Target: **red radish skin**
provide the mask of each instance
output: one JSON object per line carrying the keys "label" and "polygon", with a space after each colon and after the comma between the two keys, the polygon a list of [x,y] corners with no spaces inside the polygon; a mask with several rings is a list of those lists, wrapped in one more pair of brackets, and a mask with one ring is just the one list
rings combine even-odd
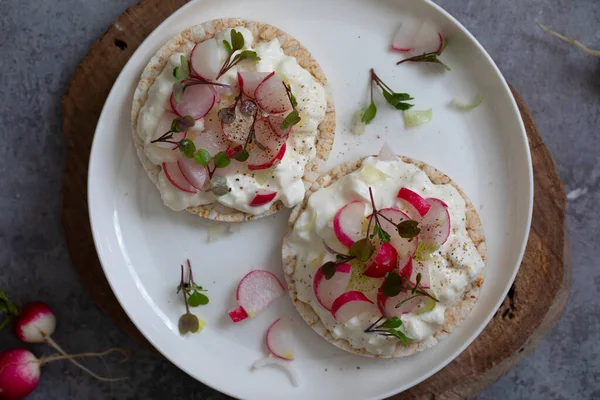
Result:
{"label": "red radish skin", "polygon": [[186,158],[182,158],[177,161],[177,163],[183,176],[195,189],[200,190],[202,189],[209,175],[207,167],[201,165],[196,162],[192,159]]}
{"label": "red radish skin", "polygon": [[399,191],[397,195],[398,198],[404,201],[413,208],[416,212],[415,218],[419,220],[424,216],[425,216],[431,207],[429,203],[422,197],[417,193],[407,188],[402,187]]}
{"label": "red radish skin", "polygon": [[14,329],[15,336],[20,340],[26,343],[43,343],[50,336],[54,333],[56,326],[56,318],[54,313],[50,307],[44,303],[40,302],[33,302],[26,305],[19,314],[15,322]]}
{"label": "red radish skin", "polygon": [[362,237],[362,225],[364,218],[365,203],[358,201],[354,201],[347,204],[337,211],[333,220],[333,227],[335,235],[342,245],[349,248],[358,240]]}
{"label": "red radish skin", "polygon": [[178,189],[187,193],[194,194],[198,191],[191,183],[186,180],[181,171],[177,162],[171,162],[169,163],[163,163],[162,166],[165,176],[172,185]]}
{"label": "red radish skin", "polygon": [[240,306],[228,312],[229,316],[231,320],[235,323],[239,322],[249,317],[245,310],[243,309],[244,308]]}
{"label": "red radish skin", "polygon": [[387,273],[392,271],[397,268],[398,260],[398,254],[392,243],[386,242],[388,243],[382,243],[377,252],[372,258],[363,274],[368,277],[375,278],[383,278]]}
{"label": "red radish skin", "polygon": [[420,28],[421,24],[418,20],[414,19],[407,19],[402,22],[399,28],[396,32],[392,41],[391,48],[396,51],[404,53],[412,51],[414,44],[414,40]]}
{"label": "red radish skin", "polygon": [[282,295],[285,291],[284,287],[276,276],[269,271],[261,270],[255,270],[248,273],[239,283],[236,293],[236,298],[239,304],[251,319],[259,312],[265,309],[276,299]]}
{"label": "red radish skin", "polygon": [[244,148],[240,145],[236,146],[233,146],[228,148],[226,151],[227,156],[230,158],[234,155],[242,151],[243,149]]}
{"label": "red radish skin", "polygon": [[286,360],[294,360],[294,351],[293,344],[291,340],[291,328],[288,320],[280,318],[275,320],[268,329],[266,335],[266,344],[270,352],[276,357]]}
{"label": "red radish skin", "polygon": [[210,85],[198,84],[197,85],[189,86],[182,95],[180,103],[176,102],[173,93],[170,98],[170,103],[173,110],[178,116],[182,117],[188,115],[192,116],[196,120],[200,119],[206,116],[214,106],[216,99],[215,94]]}
{"label": "red radish skin", "polygon": [[410,257],[404,266],[400,267],[399,274],[402,278],[406,277],[410,279],[411,279],[413,270],[413,264],[412,257]]}
{"label": "red radish skin", "polygon": [[418,237],[411,239],[411,240],[400,237],[396,229],[395,225],[410,218],[409,216],[398,209],[394,208],[387,208],[380,210],[380,214],[394,223],[392,223],[380,216],[379,220],[383,229],[391,235],[391,243],[397,251],[398,255],[398,265],[405,266],[409,258],[413,257],[417,249],[418,243]]}
{"label": "red radish skin", "polygon": [[238,82],[239,86],[244,94],[248,97],[254,99],[254,94],[258,85],[262,82],[268,77],[274,74],[274,72],[269,73],[267,72],[238,72]]}
{"label": "red radish skin", "polygon": [[292,105],[289,99],[282,79],[274,73],[271,73],[268,77],[263,80],[257,87],[254,93],[254,97],[257,102],[259,107],[264,111],[271,114],[276,114],[291,110],[292,109]]}
{"label": "red radish skin", "polygon": [[250,204],[250,206],[255,207],[261,206],[271,202],[276,196],[278,192],[274,191],[262,190],[258,190],[255,195]]}
{"label": "red radish skin", "polygon": [[259,170],[271,168],[284,157],[287,148],[286,141],[287,138],[277,136],[269,124],[267,120],[263,118],[258,118],[254,124],[255,130],[255,143],[254,143],[247,161],[249,170]]}
{"label": "red radish skin", "polygon": [[263,170],[271,168],[279,161],[281,161],[285,155],[287,148],[286,142],[285,144],[284,142],[282,146],[279,150],[277,154],[270,160],[262,164],[248,164],[248,169],[251,170]]}
{"label": "red radish skin", "polygon": [[40,376],[40,364],[38,359],[30,351],[23,349],[14,349],[0,353],[0,399],[5,400],[16,400],[24,398],[32,392],[37,386]]}
{"label": "red radish skin", "polygon": [[425,199],[431,207],[428,213],[423,218],[420,223],[420,227],[421,231],[418,238],[426,243],[432,243],[441,246],[446,242],[450,234],[451,228],[451,223],[450,216],[447,204],[441,200],[434,198]]}
{"label": "red radish skin", "polygon": [[336,272],[332,278],[328,280],[325,277],[322,272],[322,268],[319,268],[316,273],[313,280],[313,289],[316,298],[320,305],[329,311],[330,311],[334,300],[344,293],[350,281],[351,275],[351,265],[346,263],[346,264],[337,265]]}
{"label": "red radish skin", "polygon": [[350,291],[339,296],[332,304],[331,312],[337,322],[344,324],[345,323],[352,318],[363,313],[376,311],[377,309],[373,302],[366,297],[366,295],[359,291]]}
{"label": "red radish skin", "polygon": [[193,47],[190,57],[190,63],[193,73],[202,77],[208,80],[214,80],[218,74],[220,66],[218,51],[218,42],[213,38],[197,44]]}

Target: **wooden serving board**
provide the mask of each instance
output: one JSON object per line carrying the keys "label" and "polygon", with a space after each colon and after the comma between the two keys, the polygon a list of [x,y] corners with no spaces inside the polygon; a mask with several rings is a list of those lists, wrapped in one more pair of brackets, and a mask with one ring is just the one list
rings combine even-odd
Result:
{"label": "wooden serving board", "polygon": [[[531,231],[525,255],[517,277],[501,307],[481,335],[457,358],[445,368],[421,384],[393,397],[394,400],[407,399],[458,399],[471,398],[514,366],[536,346],[558,319],[565,305],[570,285],[570,271],[568,245],[565,233],[565,214],[566,200],[562,183],[555,170],[553,160],[536,129],[534,122],[521,97],[512,90],[525,123],[532,155],[535,184],[535,199]],[[134,51],[158,24],[184,4],[186,0],[143,0],[138,4],[126,10],[94,45],[77,69],[63,101],[63,133],[68,146],[63,192],[63,224],[73,264],[89,293],[103,311],[112,317],[116,324],[132,337],[141,342],[148,343],[126,315],[111,290],[98,260],[92,237],[87,208],[87,173],[90,151],[96,123],[108,94],[118,75]]]}

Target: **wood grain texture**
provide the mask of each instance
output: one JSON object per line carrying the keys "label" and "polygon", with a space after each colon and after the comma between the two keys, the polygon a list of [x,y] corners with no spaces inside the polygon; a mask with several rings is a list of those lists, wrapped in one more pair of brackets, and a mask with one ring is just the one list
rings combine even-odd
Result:
{"label": "wood grain texture", "polygon": [[[415,399],[466,399],[471,398],[508,371],[533,349],[557,321],[564,307],[569,289],[570,273],[568,246],[565,237],[565,214],[566,200],[562,184],[555,170],[553,161],[536,128],[532,118],[520,96],[513,90],[527,130],[532,156],[535,184],[535,197],[532,226],[525,255],[518,275],[501,307],[484,331],[457,359],[431,378],[393,398],[394,400]],[[126,10],[93,46],[76,71],[63,101],[63,132],[68,148],[63,191],[63,222],[67,243],[73,264],[90,295],[103,311],[131,337],[150,346],[126,315],[111,290],[99,263],[92,238],[87,209],[87,169],[94,130],[105,100],[116,78],[133,52],[158,24],[186,2],[185,0],[142,0],[141,3]]]}

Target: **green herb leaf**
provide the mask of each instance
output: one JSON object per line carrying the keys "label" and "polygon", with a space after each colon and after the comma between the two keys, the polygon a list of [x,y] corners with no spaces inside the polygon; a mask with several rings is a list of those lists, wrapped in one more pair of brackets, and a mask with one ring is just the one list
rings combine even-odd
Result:
{"label": "green herb leaf", "polygon": [[189,76],[190,69],[189,66],[189,62],[186,58],[186,57],[182,55],[180,58],[181,67],[184,72]]}
{"label": "green herb leaf", "polygon": [[298,103],[296,98],[293,93],[290,92],[290,101],[292,105],[293,108],[294,106],[294,108],[298,106]]}
{"label": "green herb leaf", "polygon": [[403,283],[403,279],[398,274],[394,272],[390,272],[386,277],[383,284],[381,288],[384,295],[388,297],[393,297],[398,295],[402,291],[404,287]]}
{"label": "green herb leaf", "polygon": [[388,332],[398,338],[404,347],[406,347],[408,344],[410,340],[405,334],[398,330],[394,329],[389,329]]}
{"label": "green herb leaf", "polygon": [[321,271],[326,279],[327,280],[331,279],[335,274],[337,270],[337,265],[335,262],[331,261],[326,263],[321,267]]}
{"label": "green herb leaf", "polygon": [[232,63],[237,63],[235,62],[246,60],[258,61],[261,59],[257,55],[255,51],[249,50],[244,50],[237,54],[234,58]]}
{"label": "green herb leaf", "polygon": [[185,79],[184,74],[182,71],[181,67],[175,67],[173,70],[173,76],[179,81]]}
{"label": "green herb leaf", "polygon": [[375,104],[372,101],[371,104],[365,110],[362,114],[361,121],[365,124],[369,124],[375,117],[377,112],[377,108]]}
{"label": "green herb leaf", "polygon": [[188,302],[189,306],[193,307],[197,307],[201,305],[205,305],[209,303],[209,298],[205,295],[204,294],[197,291],[194,291],[188,298]]}
{"label": "green herb leaf", "polygon": [[16,316],[19,312],[18,308],[13,304],[10,301],[6,295],[1,289],[0,292],[0,311],[4,313],[8,316]]}
{"label": "green herb leaf", "polygon": [[379,240],[383,243],[385,243],[390,242],[391,238],[390,235],[379,226],[376,226],[376,230]]}
{"label": "green herb leaf", "polygon": [[179,143],[178,147],[182,154],[187,158],[191,158],[193,157],[195,152],[196,152],[196,148],[194,142],[188,139],[184,139],[179,142]]}
{"label": "green herb leaf", "polygon": [[380,328],[385,329],[394,329],[398,328],[402,325],[402,321],[397,317],[392,317],[380,326]]}
{"label": "green herb leaf", "polygon": [[391,93],[383,89],[382,93],[387,102],[391,105],[394,106],[404,101],[414,100],[413,99],[409,94],[405,93],[397,93],[393,92]]}
{"label": "green herb leaf", "polygon": [[215,155],[214,160],[214,164],[216,168],[223,168],[227,167],[230,163],[230,159],[226,152],[220,152]]}
{"label": "green herb leaf", "polygon": [[211,158],[210,154],[207,150],[203,149],[198,149],[197,153],[193,157],[195,162],[203,166],[207,166],[210,162]]}
{"label": "green herb leaf", "polygon": [[293,126],[297,124],[301,121],[301,119],[297,110],[293,109],[284,119],[280,125],[280,130],[285,130],[292,126]]}
{"label": "green herb leaf", "polygon": [[244,46],[245,41],[242,33],[239,32],[232,28],[231,33],[231,46],[233,51],[239,50],[243,48]]}
{"label": "green herb leaf", "polygon": [[197,333],[200,329],[200,321],[198,317],[191,313],[187,313],[182,315],[179,321],[178,325],[179,331],[181,335],[185,335],[187,333]]}
{"label": "green herb leaf", "polygon": [[171,131],[176,132],[184,132],[195,125],[195,121],[192,116],[187,115],[183,117],[176,117],[176,118],[172,120],[171,127]]}
{"label": "green herb leaf", "polygon": [[223,40],[223,44],[225,48],[230,56],[233,51],[231,44],[226,40]]}
{"label": "green herb leaf", "polygon": [[225,177],[221,176],[213,176],[211,180],[211,189],[212,193],[216,196],[221,196],[226,194],[229,192],[229,188],[227,185],[227,180]]}
{"label": "green herb leaf", "polygon": [[416,237],[420,233],[420,229],[418,226],[418,222],[414,220],[406,220],[399,223],[396,227],[400,236],[403,238],[410,239]]}
{"label": "green herb leaf", "polygon": [[243,149],[242,151],[236,153],[231,157],[238,161],[242,162],[246,161],[249,157],[249,153],[247,150]]}
{"label": "green herb leaf", "polygon": [[185,89],[184,85],[180,82],[177,82],[173,84],[173,94],[175,102],[178,104],[180,103]]}
{"label": "green herb leaf", "polygon": [[349,254],[354,257],[358,260],[364,262],[370,258],[374,251],[373,246],[368,239],[364,238],[364,239],[359,240],[352,245],[349,250]]}

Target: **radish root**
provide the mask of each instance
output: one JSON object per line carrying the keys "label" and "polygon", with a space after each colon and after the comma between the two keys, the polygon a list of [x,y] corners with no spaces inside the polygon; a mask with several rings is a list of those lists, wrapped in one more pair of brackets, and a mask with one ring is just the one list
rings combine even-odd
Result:
{"label": "radish root", "polygon": [[537,25],[545,32],[556,37],[565,42],[577,47],[581,48],[586,54],[597,57],[600,57],[600,50],[592,49],[586,46],[577,40],[567,37],[557,32],[550,29],[538,22]]}

